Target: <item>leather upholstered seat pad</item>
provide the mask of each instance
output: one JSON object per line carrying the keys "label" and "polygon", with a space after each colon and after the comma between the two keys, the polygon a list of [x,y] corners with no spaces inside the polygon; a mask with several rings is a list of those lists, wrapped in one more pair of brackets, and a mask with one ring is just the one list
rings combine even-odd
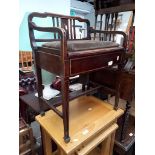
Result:
{"label": "leather upholstered seat pad", "polygon": [[[104,41],[88,40],[73,40],[71,41],[67,41],[67,51],[71,52],[78,51],[91,50],[98,49],[109,48],[113,47],[117,47],[120,45],[116,43],[111,41]],[[60,49],[60,41],[52,41],[54,42],[49,42],[42,45],[44,47],[49,48]]]}

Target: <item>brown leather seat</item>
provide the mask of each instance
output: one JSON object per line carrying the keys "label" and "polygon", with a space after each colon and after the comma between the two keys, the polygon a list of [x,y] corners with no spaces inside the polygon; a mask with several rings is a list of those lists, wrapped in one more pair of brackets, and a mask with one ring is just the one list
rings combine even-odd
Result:
{"label": "brown leather seat", "polygon": [[[75,57],[79,57],[93,55],[99,54],[107,52],[116,51],[124,48],[122,47],[120,47],[119,44],[116,43],[111,41],[104,41],[88,40],[71,40],[67,41],[67,47],[68,55],[70,58]],[[54,54],[59,54],[58,50],[60,50],[60,41],[52,41],[54,42],[49,42],[42,45],[42,47],[49,48],[47,49],[51,48],[50,52],[53,53],[53,51],[52,49],[56,49]]]}
{"label": "brown leather seat", "polygon": [[[68,41],[67,42],[67,51],[72,52],[86,50],[90,50],[102,48],[117,47],[120,45],[116,43],[111,41],[104,41],[88,40],[70,40]],[[42,45],[45,47],[59,49],[60,49],[60,41],[52,41],[54,42],[49,42]]]}

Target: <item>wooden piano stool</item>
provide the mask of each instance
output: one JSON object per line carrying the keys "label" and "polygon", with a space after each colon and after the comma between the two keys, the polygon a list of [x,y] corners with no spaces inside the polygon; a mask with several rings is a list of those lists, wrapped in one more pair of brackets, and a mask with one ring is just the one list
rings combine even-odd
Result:
{"label": "wooden piano stool", "polygon": [[[28,18],[29,36],[34,58],[34,63],[36,72],[38,96],[40,108],[40,113],[43,117],[45,114],[41,103],[43,102],[47,104],[49,108],[53,110],[63,120],[62,122],[65,127],[61,129],[64,131],[63,137],[65,142],[67,143],[71,140],[69,127],[71,127],[69,117],[72,119],[69,115],[69,102],[77,97],[81,96],[85,94],[89,94],[100,89],[102,87],[96,84],[92,89],[91,85],[91,81],[89,81],[89,73],[98,70],[108,67],[117,66],[120,71],[123,64],[124,56],[126,49],[126,34],[121,31],[105,31],[95,30],[90,28],[90,24],[89,20],[78,17],[69,16],[57,14],[49,13],[42,13],[34,12],[29,14]],[[49,72],[56,75],[60,76],[61,80],[61,95],[57,101],[51,100],[48,101],[43,98],[42,75],[41,70],[44,69]],[[84,76],[86,77],[83,83],[82,92],[73,93],[69,93],[69,77],[75,76],[77,75]],[[86,25],[87,29],[87,33],[86,36],[80,39],[76,37],[76,31],[75,27],[77,22],[80,22]],[[122,45],[116,43],[114,38],[113,41],[103,41],[104,36],[109,35],[114,37],[118,34],[123,36],[124,40]],[[44,26],[36,21],[37,17],[43,23],[49,19],[51,23],[49,26],[47,25]],[[58,103],[62,105],[62,111],[59,111],[57,108]],[[118,99],[113,107],[116,111],[118,107]],[[45,33],[48,33],[51,37],[45,38]],[[118,83],[116,91],[118,90],[120,82],[118,78]],[[37,32],[43,34],[37,37]],[[96,38],[97,34],[99,34],[100,38]],[[117,99],[120,97],[117,95]]]}
{"label": "wooden piano stool", "polygon": [[[45,116],[41,118],[41,115],[36,116],[36,121],[40,123],[42,134],[42,139],[44,151],[44,155],[86,155],[86,154],[91,155],[97,155],[90,151],[95,151],[94,148],[98,148],[99,149],[98,153],[101,155],[112,155],[115,136],[115,132],[118,127],[116,123],[118,118],[123,114],[123,109],[113,110],[113,106],[93,96],[82,96],[80,97],[70,101],[70,128],[70,133],[71,139],[69,143],[65,143],[63,139],[63,126],[62,119],[56,114],[51,110],[47,111]],[[55,141],[58,147],[58,151],[52,153],[51,140]],[[62,105],[57,108],[62,112]]]}

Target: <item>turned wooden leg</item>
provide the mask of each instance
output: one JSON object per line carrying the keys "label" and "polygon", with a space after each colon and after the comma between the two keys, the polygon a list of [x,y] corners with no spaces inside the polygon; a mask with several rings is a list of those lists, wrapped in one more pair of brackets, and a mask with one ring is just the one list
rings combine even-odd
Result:
{"label": "turned wooden leg", "polygon": [[82,91],[85,91],[85,78],[84,74],[81,74],[79,80],[81,84],[82,82]]}
{"label": "turned wooden leg", "polygon": [[127,132],[128,122],[130,113],[129,109],[130,111],[131,106],[130,102],[127,101],[126,108],[123,118],[123,123],[122,128],[120,141],[122,142],[125,140],[126,130]]}
{"label": "turned wooden leg", "polygon": [[121,65],[118,66],[118,71],[116,80],[116,84],[114,85],[116,85],[115,90],[116,91],[115,94],[115,100],[114,109],[117,110],[118,108],[119,100],[120,96],[120,92],[121,78],[121,74],[123,66]]}
{"label": "turned wooden leg", "polygon": [[35,66],[36,70],[37,84],[38,99],[39,100],[40,112],[41,116],[44,116],[45,114],[45,113],[42,106],[41,97],[43,97],[43,93],[42,90],[43,88],[42,83],[42,79],[41,68],[37,67],[37,65]]}
{"label": "turned wooden leg", "polygon": [[62,108],[63,116],[64,132],[64,140],[67,144],[70,140],[69,133],[69,77],[63,77],[62,80]]}
{"label": "turned wooden leg", "polygon": [[89,83],[90,79],[89,81],[90,77],[88,72],[86,75],[86,80],[87,90],[90,89],[90,81]]}
{"label": "turned wooden leg", "polygon": [[89,88],[89,74],[88,73],[86,74],[81,74],[80,77],[80,81],[82,84],[82,91],[86,91],[85,90],[87,84],[87,91]]}
{"label": "turned wooden leg", "polygon": [[119,95],[120,83],[120,79],[116,81],[119,83],[117,83],[115,96],[115,100],[114,109],[117,110],[118,109],[119,99],[120,93]]}
{"label": "turned wooden leg", "polygon": [[115,96],[115,101],[114,110],[117,110],[118,108],[119,99],[119,95],[117,91],[117,94]]}

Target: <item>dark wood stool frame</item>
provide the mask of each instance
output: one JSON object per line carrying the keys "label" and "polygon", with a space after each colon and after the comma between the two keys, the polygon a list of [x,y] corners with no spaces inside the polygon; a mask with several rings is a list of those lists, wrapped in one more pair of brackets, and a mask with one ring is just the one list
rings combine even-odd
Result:
{"label": "dark wood stool frame", "polygon": [[[108,62],[112,60],[113,64],[110,67],[114,65],[118,65],[118,68],[121,69],[123,60],[124,60],[124,56],[126,48],[126,33],[119,31],[106,31],[94,30],[90,28],[90,24],[88,20],[77,17],[67,16],[49,13],[40,13],[34,12],[29,15],[28,19],[29,33],[31,46],[33,51],[33,55],[36,72],[37,84],[38,97],[40,105],[41,113],[42,117],[45,114],[42,107],[42,102],[44,102],[55,112],[63,119],[64,129],[64,140],[66,143],[70,141],[69,132],[69,101],[77,97],[97,90],[101,88],[101,86],[97,86],[91,89],[84,90],[86,89],[83,85],[83,89],[80,93],[76,92],[69,93],[69,77],[80,74],[84,75],[86,73],[101,69],[108,67]],[[83,57],[76,58],[70,57],[69,59],[69,54],[67,51],[67,40],[80,40],[76,39],[75,24],[76,20],[80,22],[84,22],[87,26],[87,37],[83,40],[91,40],[91,34],[94,34],[94,41],[96,34],[100,34],[99,40],[102,40],[103,34],[110,34],[114,35],[119,34],[123,35],[124,39],[123,48],[120,48],[120,50],[113,52],[112,48],[107,49],[110,51],[100,54],[91,56],[91,54],[87,54]],[[41,69],[44,69],[50,72],[60,76],[62,81],[61,84],[61,97],[56,99],[47,101],[43,98],[42,87],[42,80]],[[36,25],[33,21],[34,17],[44,18],[51,17],[53,23],[53,27],[41,27]],[[60,50],[50,49],[50,53],[48,48],[42,47],[37,46],[36,42],[47,42],[56,41],[56,40],[61,42],[61,46]],[[54,39],[35,39],[34,31],[50,32],[54,34]],[[56,107],[61,104],[62,106],[62,113]],[[118,104],[118,100],[113,108],[117,109]],[[59,52],[59,54],[57,55],[51,52]],[[96,60],[94,64],[92,64],[92,60]],[[117,60],[117,56],[121,57]],[[118,86],[119,89],[119,83]],[[61,19],[61,24],[60,22]],[[79,67],[76,66],[81,66]]]}

